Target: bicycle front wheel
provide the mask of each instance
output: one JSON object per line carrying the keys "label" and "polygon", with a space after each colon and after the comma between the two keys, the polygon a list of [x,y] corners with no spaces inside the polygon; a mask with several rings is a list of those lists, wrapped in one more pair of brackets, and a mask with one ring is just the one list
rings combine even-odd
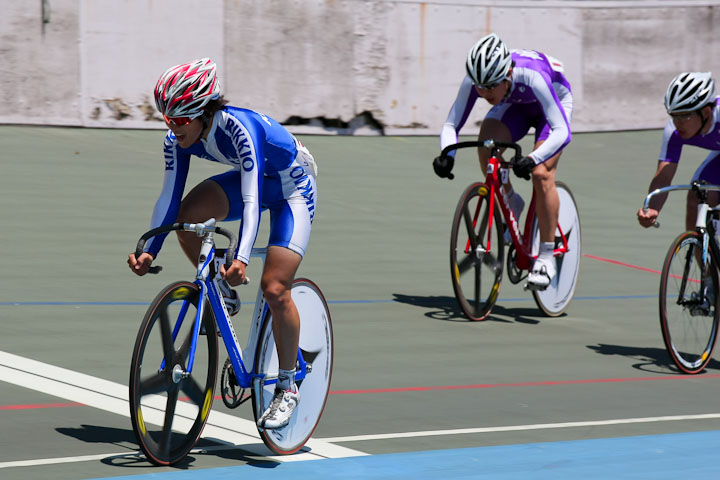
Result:
{"label": "bicycle front wheel", "polygon": [[202,322],[206,335],[199,337],[196,348],[193,371],[186,375],[200,291],[195,284],[187,282],[177,282],[166,287],[152,302],[140,326],[132,357],[129,386],[130,415],[134,432],[139,445],[149,461],[157,465],[172,465],[183,459],[196,443],[206,423],[212,404],[217,368],[217,336],[214,319],[210,309],[206,309]]}
{"label": "bicycle front wheel", "polygon": [[[303,447],[314,431],[322,415],[328,394],[332,375],[334,345],[332,325],[328,306],[319,288],[308,279],[296,279],[292,285],[291,294],[300,316],[300,333],[299,348],[307,365],[307,371],[305,379],[296,379],[299,395],[299,401],[288,425],[279,429],[258,429],[263,442],[275,453],[281,455],[294,453]],[[260,391],[252,390],[255,419],[259,418],[272,401],[278,372],[278,358],[272,330],[272,317],[268,312],[262,327],[256,355],[257,374],[266,375]]]}
{"label": "bicycle front wheel", "polygon": [[718,289],[718,277],[715,259],[710,256],[709,265],[704,269],[702,265],[702,236],[696,232],[685,232],[676,238],[666,255],[661,276],[659,298],[660,323],[665,346],[674,364],[684,373],[693,374],[701,372],[710,361],[718,330],[719,315],[717,307]]}
{"label": "bicycle front wheel", "polygon": [[[569,188],[563,182],[556,182],[556,188],[559,198],[558,227],[555,233],[555,248],[561,247],[563,243],[562,237],[564,236],[567,243],[568,251],[564,254],[556,258],[556,274],[548,287],[544,290],[533,290],[533,297],[537,306],[549,317],[558,317],[567,310],[574,295],[580,267],[582,239],[579,213],[573,196]],[[535,256],[539,253],[540,239],[537,218],[534,223],[533,238],[533,255]]]}
{"label": "bicycle front wheel", "polygon": [[492,222],[490,222],[490,205],[494,200],[490,195],[490,189],[484,183],[475,183],[466,188],[459,201],[454,216],[451,233],[450,252],[451,280],[457,301],[462,311],[470,320],[481,321],[487,318],[496,302],[499,293],[504,265],[504,238],[503,225],[500,219],[499,207],[495,205]]}

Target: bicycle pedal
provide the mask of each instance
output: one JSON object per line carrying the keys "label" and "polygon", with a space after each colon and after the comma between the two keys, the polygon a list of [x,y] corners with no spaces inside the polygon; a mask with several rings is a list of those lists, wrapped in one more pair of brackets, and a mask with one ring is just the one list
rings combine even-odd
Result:
{"label": "bicycle pedal", "polygon": [[524,290],[527,291],[546,291],[549,285],[545,286],[538,285],[533,283],[527,282],[524,286]]}

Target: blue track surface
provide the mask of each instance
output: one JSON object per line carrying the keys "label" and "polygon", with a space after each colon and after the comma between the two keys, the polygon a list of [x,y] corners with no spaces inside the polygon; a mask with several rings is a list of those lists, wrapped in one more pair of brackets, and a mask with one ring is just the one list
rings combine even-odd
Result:
{"label": "blue track surface", "polygon": [[293,480],[340,479],[460,479],[469,478],[510,480],[617,479],[637,479],[720,478],[720,461],[717,456],[720,445],[720,431],[703,432],[545,443],[430,451],[299,462],[261,464],[199,470],[190,470],[115,478],[121,479],[216,480],[289,478]]}

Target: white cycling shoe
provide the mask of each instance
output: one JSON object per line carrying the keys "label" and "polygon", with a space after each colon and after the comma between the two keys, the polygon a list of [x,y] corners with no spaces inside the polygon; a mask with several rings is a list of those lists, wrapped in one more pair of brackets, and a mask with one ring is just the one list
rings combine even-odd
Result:
{"label": "white cycling shoe", "polygon": [[537,257],[527,278],[526,289],[535,290],[544,290],[549,286],[556,274],[556,262],[554,257]]}
{"label": "white cycling shoe", "polygon": [[299,393],[296,386],[294,389],[283,390],[276,388],[274,394],[273,400],[269,406],[258,420],[257,425],[262,428],[267,429],[277,429],[286,426],[289,422],[299,401]]}

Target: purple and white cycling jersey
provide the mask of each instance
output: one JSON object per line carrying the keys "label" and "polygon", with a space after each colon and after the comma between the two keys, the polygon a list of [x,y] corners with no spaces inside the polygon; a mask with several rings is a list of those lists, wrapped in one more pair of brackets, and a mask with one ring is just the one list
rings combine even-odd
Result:
{"label": "purple and white cycling jersey", "polygon": [[712,110],[712,117],[708,120],[713,123],[707,134],[700,134],[688,139],[683,139],[679,136],[671,118],[665,126],[659,158],[660,162],[679,163],[683,145],[689,145],[711,150],[707,157],[695,172],[693,180],[704,180],[712,184],[720,184],[720,97],[717,97]]}
{"label": "purple and white cycling jersey", "polygon": [[[543,144],[530,154],[536,164],[542,163],[562,150],[571,141],[570,121],[573,105],[571,87],[563,73],[562,63],[542,53],[529,50],[513,50],[511,54],[514,64],[512,72],[512,84],[506,97],[498,104],[492,107],[486,117],[500,120],[509,128],[513,141],[517,141],[528,133],[529,127],[535,127],[536,141],[545,140]],[[441,132],[441,149],[449,145],[457,142],[458,133],[465,123],[475,103],[479,96],[470,77],[466,75],[461,85],[456,99]]]}

